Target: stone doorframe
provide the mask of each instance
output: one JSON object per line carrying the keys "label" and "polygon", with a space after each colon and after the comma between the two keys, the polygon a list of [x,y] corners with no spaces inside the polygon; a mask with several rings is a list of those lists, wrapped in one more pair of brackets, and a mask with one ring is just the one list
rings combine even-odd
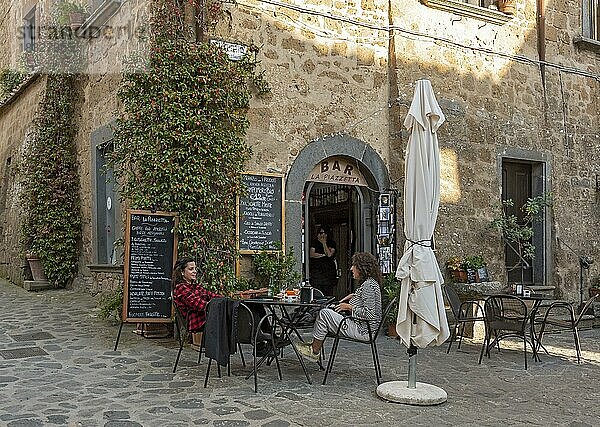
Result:
{"label": "stone doorframe", "polygon": [[[511,147],[499,147],[497,154],[497,175],[499,182],[499,193],[502,194],[502,164],[503,160],[524,161],[533,164],[532,187],[532,192],[534,196],[540,195],[545,192],[552,192],[551,182],[552,170],[552,153],[535,151]],[[541,285],[552,285],[553,260],[552,243],[553,239],[552,232],[552,226],[553,220],[552,213],[552,209],[547,209],[543,216],[543,221],[534,223],[534,240],[533,242],[536,247],[536,258],[538,261],[535,266],[534,279],[541,276],[542,280]]]}
{"label": "stone doorframe", "polygon": [[302,266],[302,195],[308,177],[314,166],[324,159],[333,156],[345,156],[356,160],[370,186],[375,184],[374,190],[383,191],[390,188],[390,182],[388,170],[385,163],[376,151],[368,144],[360,140],[347,135],[334,135],[316,140],[311,142],[299,153],[288,172],[286,179],[285,194],[285,236],[286,248],[293,247],[296,260],[296,269],[301,272]]}

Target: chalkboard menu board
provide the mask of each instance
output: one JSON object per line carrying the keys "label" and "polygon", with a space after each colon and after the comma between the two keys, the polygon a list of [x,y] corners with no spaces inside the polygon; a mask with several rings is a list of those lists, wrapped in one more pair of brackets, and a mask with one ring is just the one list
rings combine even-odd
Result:
{"label": "chalkboard menu board", "polygon": [[173,231],[178,221],[177,213],[156,212],[137,210],[128,210],[126,214],[125,247],[124,278],[123,321],[154,322],[170,322],[172,317],[171,284],[171,278],[174,260],[176,259],[177,238]]}
{"label": "chalkboard menu board", "polygon": [[238,199],[238,216],[237,227],[238,247],[241,253],[255,253],[265,248],[275,251],[277,242],[284,246],[283,175],[247,173],[242,175],[242,179],[247,189],[247,195]]}

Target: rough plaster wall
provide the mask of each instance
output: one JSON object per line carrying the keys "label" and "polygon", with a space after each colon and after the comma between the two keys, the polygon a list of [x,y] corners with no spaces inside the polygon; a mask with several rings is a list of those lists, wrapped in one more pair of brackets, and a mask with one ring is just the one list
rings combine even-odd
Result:
{"label": "rough plaster wall", "polygon": [[[23,280],[23,268],[25,261],[22,247],[20,243],[20,217],[19,186],[17,170],[21,162],[21,148],[38,106],[42,91],[45,85],[45,79],[38,76],[12,103],[0,107],[0,156],[0,185],[5,188],[0,188],[0,192],[5,198],[0,201],[4,206],[0,205],[0,276],[8,278],[15,283],[22,284]],[[11,164],[7,166],[7,160],[10,156]]]}
{"label": "rough plaster wall", "polygon": [[[283,8],[274,8],[261,2],[243,1],[234,6],[226,5],[230,19],[219,26],[216,35],[225,39],[260,46],[257,57],[261,62],[259,69],[264,69],[272,91],[268,97],[253,99],[249,114],[251,125],[247,139],[253,149],[253,156],[248,168],[265,172],[269,166],[286,172],[301,149],[315,139],[340,132],[345,132],[372,145],[384,159],[388,157],[387,146],[387,107],[388,100],[387,77],[387,33],[341,22],[303,14]],[[305,7],[369,22],[384,26],[387,20],[387,2],[305,2]]]}
{"label": "rough plaster wall", "polygon": [[[498,173],[497,156],[506,148],[515,148],[550,155],[552,174],[548,180],[556,196],[551,223],[552,230],[584,252],[596,258],[600,257],[598,219],[600,212],[594,178],[600,171],[599,84],[591,78],[564,73],[546,66],[546,87],[544,91],[538,66],[506,60],[439,41],[435,43],[426,38],[417,39],[398,35],[395,39],[398,62],[397,75],[401,107],[408,104],[412,95],[412,83],[416,76],[430,78],[448,121],[439,131],[440,145],[458,158],[458,199],[442,201],[436,234],[438,245],[438,259],[442,265],[451,254],[466,255],[482,252],[491,263],[492,274],[503,281],[504,274],[502,246],[498,236],[486,227],[496,214],[500,196],[501,178]],[[516,17],[501,27],[463,18],[458,26],[454,21],[455,16],[406,1],[395,2],[394,22],[398,26],[471,46],[488,48],[497,52],[522,55],[537,60],[534,2],[520,3]],[[561,27],[558,37],[552,29],[548,34],[547,61],[598,73],[598,56],[587,52],[579,52],[573,47],[572,38],[581,33],[578,2],[556,2],[548,8],[549,28]],[[557,286],[560,294],[573,300],[577,299],[578,280],[576,260],[551,238],[547,246],[553,248],[555,270],[548,282]],[[411,15],[400,13],[411,6]],[[595,265],[590,275],[599,275]]]}
{"label": "rough plaster wall", "polygon": [[12,15],[10,11],[12,4],[11,0],[0,0],[0,17],[5,17],[0,23],[0,69],[10,67],[10,54],[11,50],[9,36],[10,38],[12,23]]}

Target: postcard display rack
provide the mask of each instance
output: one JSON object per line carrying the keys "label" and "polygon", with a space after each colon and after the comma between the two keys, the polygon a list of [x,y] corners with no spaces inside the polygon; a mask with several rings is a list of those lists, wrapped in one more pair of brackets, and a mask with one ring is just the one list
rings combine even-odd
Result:
{"label": "postcard display rack", "polygon": [[393,272],[395,263],[395,253],[394,249],[395,239],[395,196],[391,193],[381,193],[379,196],[379,203],[377,217],[378,221],[377,234],[377,253],[382,273],[387,274]]}

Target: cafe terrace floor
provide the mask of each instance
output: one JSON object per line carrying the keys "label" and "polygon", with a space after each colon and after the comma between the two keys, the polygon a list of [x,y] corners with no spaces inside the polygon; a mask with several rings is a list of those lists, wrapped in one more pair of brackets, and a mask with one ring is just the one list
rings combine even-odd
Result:
{"label": "cafe terrace floor", "polygon": [[[225,426],[352,425],[555,425],[588,426],[598,425],[600,418],[600,328],[581,331],[583,364],[577,365],[571,335],[548,335],[546,343],[551,355],[542,355],[542,362],[531,362],[528,371],[523,370],[522,351],[506,349],[477,365],[480,343],[468,343],[446,355],[446,346],[419,350],[416,380],[442,387],[448,393],[448,401],[438,406],[420,407],[395,404],[380,400],[375,393],[376,385],[368,346],[341,344],[334,369],[325,387],[320,384],[323,375],[314,363],[308,364],[315,384],[308,384],[292,351],[286,351],[282,367],[283,381],[278,381],[275,366],[265,367],[259,371],[259,394],[253,393],[252,380],[246,380],[238,355],[232,357],[232,376],[219,379],[213,375],[206,390],[203,385],[206,362],[195,364],[197,354],[186,347],[176,374],[171,372],[177,349],[174,339],[146,339],[132,333],[134,325],[125,325],[118,351],[112,351],[118,327],[97,318],[94,298],[84,293],[60,290],[31,293],[8,283],[0,281],[0,425],[13,426],[69,425],[94,426],[178,426],[201,425]],[[395,340],[382,336],[379,343],[384,380],[406,380],[408,368],[406,350]]]}

